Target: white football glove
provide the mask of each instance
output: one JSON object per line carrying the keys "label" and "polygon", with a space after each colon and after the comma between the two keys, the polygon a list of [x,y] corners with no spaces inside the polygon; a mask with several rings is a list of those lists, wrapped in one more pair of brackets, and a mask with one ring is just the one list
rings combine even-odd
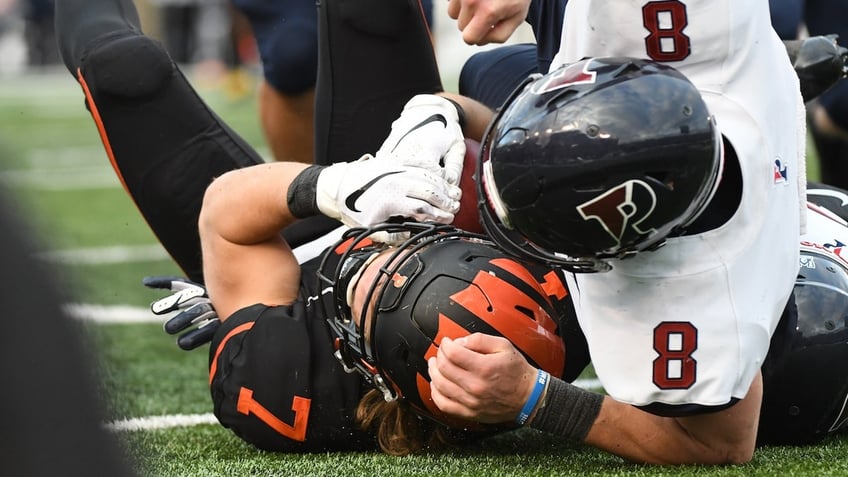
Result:
{"label": "white football glove", "polygon": [[[166,276],[153,276],[143,278],[143,284],[147,287],[157,289],[165,289],[175,292],[151,303],[151,311],[157,315],[166,315],[174,311],[180,311],[164,323],[164,330],[171,335],[181,333],[177,340],[178,346],[184,350],[191,350],[211,341],[220,324],[220,320],[208,296],[204,286],[180,277]],[[198,327],[184,331],[194,325]]]}
{"label": "white football glove", "polygon": [[461,192],[458,186],[449,184],[441,177],[421,168],[405,166],[375,159],[369,154],[354,162],[334,164],[323,169],[318,177],[316,185],[316,202],[319,210],[326,216],[340,220],[348,226],[369,226],[397,219],[410,219],[423,222],[451,223],[458,209]]}
{"label": "white football glove", "polygon": [[396,164],[423,168],[444,178],[449,184],[458,185],[461,176],[466,147],[457,106],[450,101],[440,96],[431,94],[422,94],[415,96],[407,102],[399,118],[392,123],[390,134],[375,155],[377,159],[390,161]]}

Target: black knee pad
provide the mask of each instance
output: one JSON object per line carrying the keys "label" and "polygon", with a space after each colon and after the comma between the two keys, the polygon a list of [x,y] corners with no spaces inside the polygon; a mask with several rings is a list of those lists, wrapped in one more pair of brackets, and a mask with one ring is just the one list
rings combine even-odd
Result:
{"label": "black knee pad", "polygon": [[121,97],[134,98],[151,95],[162,89],[175,75],[176,67],[170,57],[161,44],[145,36],[139,35],[115,37],[98,44],[88,52],[83,60],[81,70],[90,88],[94,89],[101,94],[105,93]]}

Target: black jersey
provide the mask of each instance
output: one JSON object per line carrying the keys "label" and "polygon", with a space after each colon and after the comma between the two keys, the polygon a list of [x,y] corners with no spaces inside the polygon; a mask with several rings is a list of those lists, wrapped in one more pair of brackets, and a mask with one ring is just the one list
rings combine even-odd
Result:
{"label": "black jersey", "polygon": [[300,295],[294,304],[286,306],[270,306],[258,304],[239,310],[222,323],[213,340],[210,349],[210,385],[215,414],[219,421],[244,440],[261,449],[288,452],[304,452],[377,448],[373,436],[358,430],[354,420],[355,411],[361,397],[367,389],[359,375],[346,373],[333,355],[332,341],[324,319],[315,301],[319,291],[315,271],[320,258],[303,264]]}

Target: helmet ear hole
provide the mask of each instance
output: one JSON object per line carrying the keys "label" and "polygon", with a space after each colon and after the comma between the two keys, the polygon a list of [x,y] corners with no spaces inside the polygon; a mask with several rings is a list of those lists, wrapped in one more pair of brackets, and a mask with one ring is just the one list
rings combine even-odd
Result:
{"label": "helmet ear hole", "polygon": [[516,305],[515,309],[529,317],[527,318],[535,319],[535,316],[533,312],[529,309],[520,305]]}

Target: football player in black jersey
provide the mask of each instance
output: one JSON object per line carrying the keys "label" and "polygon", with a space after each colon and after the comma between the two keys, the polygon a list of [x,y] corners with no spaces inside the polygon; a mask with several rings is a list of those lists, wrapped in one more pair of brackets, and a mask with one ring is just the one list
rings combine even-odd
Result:
{"label": "football player in black jersey", "polygon": [[[581,335],[575,326],[561,272],[512,260],[482,237],[437,224],[386,225],[375,229],[352,228],[320,256],[301,265],[286,242],[278,232],[296,219],[284,197],[307,167],[296,163],[278,163],[231,171],[215,180],[206,193],[199,223],[207,290],[223,322],[214,337],[210,351],[210,381],[216,414],[223,424],[260,448],[279,450],[312,450],[362,448],[373,444],[372,433],[360,431],[357,421],[376,434],[382,450],[402,455],[445,438],[450,428],[487,432],[508,429],[516,424],[488,426],[443,417],[431,401],[426,358],[434,354],[443,338],[458,338],[474,331],[509,337],[527,360],[551,375],[573,381],[587,362]],[[400,246],[380,245],[369,238],[374,232],[409,233]],[[526,401],[531,390],[516,385],[515,391]],[[410,407],[430,419],[422,420],[409,413]],[[244,203],[252,204],[253,210],[245,211]]]}

